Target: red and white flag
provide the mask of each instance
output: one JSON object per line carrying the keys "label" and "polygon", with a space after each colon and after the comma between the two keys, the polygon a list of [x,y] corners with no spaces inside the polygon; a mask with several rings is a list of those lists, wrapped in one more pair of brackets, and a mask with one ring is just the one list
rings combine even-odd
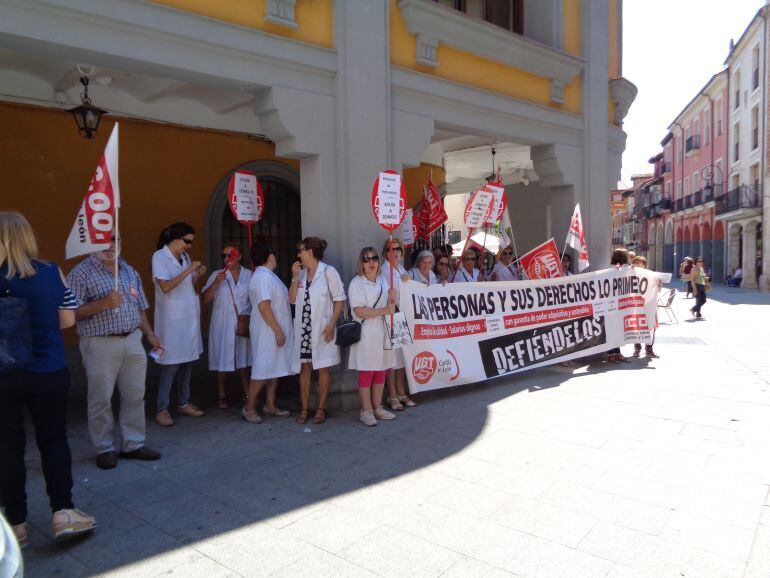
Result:
{"label": "red and white flag", "polygon": [[541,279],[554,278],[563,276],[561,264],[557,246],[552,238],[548,241],[542,244],[525,254],[521,256],[519,262],[528,279]]}
{"label": "red and white flag", "polygon": [[424,191],[422,205],[418,218],[422,225],[423,231],[429,236],[441,227],[442,224],[447,221],[448,217],[443,204],[440,194],[430,179]]}
{"label": "red and white flag", "polygon": [[117,222],[120,199],[118,179],[118,123],[116,123],[92,179],[66,243],[65,255],[67,259],[109,248],[113,231],[117,234]]}
{"label": "red and white flag", "polygon": [[589,267],[589,260],[587,251],[587,247],[585,239],[585,231],[583,226],[579,204],[576,204],[567,235],[566,244],[575,249],[578,253],[578,273]]}

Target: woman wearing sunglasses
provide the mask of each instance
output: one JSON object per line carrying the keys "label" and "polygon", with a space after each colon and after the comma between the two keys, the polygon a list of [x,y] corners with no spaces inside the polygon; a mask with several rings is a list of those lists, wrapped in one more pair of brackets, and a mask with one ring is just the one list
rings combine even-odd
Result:
{"label": "woman wearing sunglasses", "polygon": [[452,272],[450,259],[448,255],[442,252],[438,252],[434,251],[433,255],[435,260],[434,273],[439,283],[444,285],[450,281]]}
{"label": "woman wearing sunglasses", "polygon": [[[384,262],[381,269],[381,276],[387,288],[394,290],[394,296],[396,307],[398,307],[401,283],[408,282],[410,278],[406,270],[401,263],[404,255],[404,248],[400,238],[392,238],[392,252],[391,249],[391,241],[386,239],[383,246],[382,255]],[[395,350],[395,365],[387,372],[388,402],[391,408],[396,411],[403,411],[406,407],[412,407],[417,404],[406,395],[406,383],[405,362],[402,350],[399,348]],[[391,268],[393,282],[391,288]]]}
{"label": "woman wearing sunglasses", "polygon": [[249,369],[251,362],[251,345],[248,337],[236,335],[239,315],[244,314],[248,307],[251,272],[242,266],[239,245],[230,243],[223,247],[221,256],[223,268],[212,273],[203,289],[203,304],[213,303],[209,331],[208,343],[209,369],[217,372],[218,409],[227,409],[229,405],[225,389],[226,376],[228,372],[238,371],[244,396],[248,393]]}
{"label": "woman wearing sunglasses", "polygon": [[507,247],[500,250],[498,254],[498,260],[490,274],[490,281],[506,281],[519,280],[521,279],[514,260],[513,248]]}
{"label": "woman wearing sunglasses", "polygon": [[165,349],[156,362],[163,366],[159,380],[156,420],[161,426],[170,426],[174,423],[169,412],[170,394],[175,376],[179,373],[178,394],[179,405],[177,410],[179,414],[194,417],[201,417],[205,413],[190,403],[190,386],[192,363],[198,359],[203,350],[200,325],[200,302],[197,288],[207,268],[198,261],[192,261],[188,254],[195,239],[195,229],[185,222],[177,222],[164,229],[161,233],[152,260],[152,271],[155,290],[155,331]]}
{"label": "woman wearing sunglasses", "polygon": [[348,296],[353,318],[361,324],[361,339],[349,348],[349,369],[358,369],[358,384],[362,407],[360,415],[361,422],[368,426],[377,426],[377,420],[391,420],[396,418],[394,414],[382,408],[382,402],[387,370],[395,365],[395,356],[393,350],[384,350],[384,344],[387,336],[383,318],[395,312],[395,291],[387,289],[387,284],[380,276],[380,259],[373,247],[366,247],[361,250],[357,264],[357,276],[350,282]]}
{"label": "woman wearing sunglasses", "polygon": [[477,267],[479,259],[479,254],[472,249],[467,249],[463,255],[462,262],[456,273],[453,282],[456,283],[475,282],[484,281],[483,276]]}
{"label": "woman wearing sunglasses", "polygon": [[319,387],[318,407],[313,420],[315,424],[325,423],[327,416],[326,405],[330,383],[329,368],[340,363],[339,347],[335,344],[336,326],[347,298],[342,280],[335,268],[322,261],[327,245],[326,241],[317,237],[306,237],[298,245],[298,261],[292,265],[292,281],[289,291],[289,302],[295,305],[293,371],[299,374],[301,401],[302,407],[296,423],[303,424],[308,420],[311,382],[313,369],[318,371]]}

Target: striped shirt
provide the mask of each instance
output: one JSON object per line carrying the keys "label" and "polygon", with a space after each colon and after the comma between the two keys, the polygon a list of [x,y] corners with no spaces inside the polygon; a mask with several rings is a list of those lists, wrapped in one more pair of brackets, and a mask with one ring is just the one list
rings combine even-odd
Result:
{"label": "striped shirt", "polygon": [[[141,326],[141,312],[149,307],[139,275],[121,256],[119,260],[119,291],[122,297],[122,304],[116,308],[110,308],[84,319],[77,321],[77,333],[81,336],[103,336],[128,334]],[[107,268],[99,258],[92,254],[74,267],[67,277],[71,289],[80,305],[101,299],[115,289],[115,271]]]}
{"label": "striped shirt", "polygon": [[65,288],[64,294],[61,305],[59,307],[60,310],[73,310],[78,308],[78,302],[73,293],[71,289]]}

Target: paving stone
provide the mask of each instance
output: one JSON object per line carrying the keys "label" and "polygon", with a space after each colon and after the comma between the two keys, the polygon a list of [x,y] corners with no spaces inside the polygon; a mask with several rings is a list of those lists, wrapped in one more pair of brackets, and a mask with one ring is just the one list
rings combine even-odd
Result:
{"label": "paving stone", "polygon": [[514,574],[495,567],[491,566],[473,558],[464,558],[453,565],[440,576],[443,578],[504,578],[514,576]]}
{"label": "paving stone", "polygon": [[573,548],[583,539],[595,524],[597,520],[589,515],[557,507],[539,499],[522,499],[514,498],[497,511],[493,518],[499,524]]}
{"label": "paving stone", "polygon": [[332,553],[338,553],[350,544],[372,532],[376,528],[382,524],[369,516],[365,518],[356,513],[333,505],[327,505],[283,528],[280,533],[306,542]]}
{"label": "paving stone", "polygon": [[711,552],[743,559],[748,558],[754,535],[754,531],[683,512],[675,512],[661,533],[662,538],[679,542]]}

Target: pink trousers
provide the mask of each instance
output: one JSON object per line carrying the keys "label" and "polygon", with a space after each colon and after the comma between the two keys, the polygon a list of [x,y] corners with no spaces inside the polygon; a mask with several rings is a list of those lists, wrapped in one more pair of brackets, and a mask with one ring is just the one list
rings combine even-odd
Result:
{"label": "pink trousers", "polygon": [[385,384],[386,371],[369,371],[359,370],[358,375],[358,388],[369,388],[373,385]]}

